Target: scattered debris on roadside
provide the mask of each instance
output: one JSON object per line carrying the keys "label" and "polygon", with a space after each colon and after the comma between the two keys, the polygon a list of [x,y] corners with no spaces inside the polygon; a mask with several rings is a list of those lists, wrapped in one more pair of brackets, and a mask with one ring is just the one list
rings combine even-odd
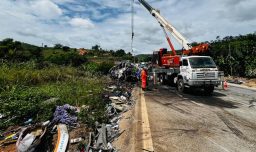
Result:
{"label": "scattered debris on roadside", "polygon": [[112,85],[105,89],[106,93],[104,96],[106,102],[108,102],[106,109],[106,113],[109,120],[109,123],[105,124],[104,123],[100,124],[97,122],[95,122],[95,127],[96,127],[95,131],[93,135],[96,135],[91,139],[95,139],[91,146],[93,150],[116,151],[112,145],[111,143],[122,134],[125,130],[120,130],[119,125],[120,119],[123,119],[122,118],[121,114],[129,109],[134,104],[132,100],[131,99],[131,92],[132,88],[127,85],[126,86],[118,85]]}
{"label": "scattered debris on roadside", "polygon": [[3,132],[0,134],[0,147],[2,147],[10,145],[15,148],[15,144],[19,136],[19,132],[21,131],[21,127],[14,126],[16,127],[9,127],[8,130],[9,131]]}
{"label": "scattered debris on roadside", "polygon": [[253,88],[256,88],[256,79],[254,78],[248,78],[238,77],[234,77],[228,76],[230,77],[226,77],[225,80],[229,83],[240,85]]}
{"label": "scattered debris on roadside", "polygon": [[69,141],[69,136],[68,129],[66,124],[58,124],[57,128],[58,130],[58,135],[57,142],[55,146],[54,151],[61,152],[65,152]]}
{"label": "scattered debris on roadside", "polygon": [[18,139],[16,143],[17,151],[20,152],[31,152],[35,151],[36,148],[41,142],[42,137],[45,135],[47,129],[47,125],[48,125],[50,121],[48,121],[41,124],[32,125],[27,127],[23,128],[19,134],[19,135]]}
{"label": "scattered debris on roadside", "polygon": [[138,75],[137,75],[140,70],[136,65],[128,61],[124,61],[126,62],[121,62],[121,63],[111,68],[109,72],[111,77],[115,79],[127,81],[131,82],[138,81]]}
{"label": "scattered debris on roadside", "polygon": [[[134,104],[134,102],[131,97],[131,93],[133,87],[131,83],[125,82],[119,83],[119,81],[114,81],[112,85],[110,85],[104,89],[104,93],[102,95],[102,100],[106,106],[105,109],[105,115],[108,121],[103,123],[95,121],[94,129],[79,121],[78,114],[84,109],[89,109],[90,107],[86,105],[79,107],[72,106],[68,104],[65,104],[61,106],[57,106],[53,112],[51,122],[50,120],[45,122],[39,123],[34,122],[33,119],[28,119],[24,121],[23,126],[9,127],[6,132],[0,131],[0,151],[15,151],[22,152],[45,151],[58,151],[62,152],[69,151],[90,152],[99,151],[107,151],[111,152],[116,151],[111,143],[126,131],[119,128],[119,123],[122,118],[122,114],[132,108]],[[123,79],[123,80],[132,81],[136,80],[136,73],[138,69],[130,63],[131,66],[126,67],[122,74],[116,77],[118,80]],[[58,98],[52,98],[44,102],[46,103],[56,102]],[[0,119],[4,118],[4,114],[0,114]]]}
{"label": "scattered debris on roadside", "polygon": [[237,79],[228,79],[227,82],[230,83],[239,84],[243,84],[244,82],[244,81]]}
{"label": "scattered debris on roadside", "polygon": [[66,104],[62,106],[57,106],[57,107],[54,113],[54,117],[52,121],[52,123],[56,123],[54,124],[60,123],[75,127],[77,124],[77,116],[75,116],[75,114],[77,110],[77,108],[69,105],[70,104]]}

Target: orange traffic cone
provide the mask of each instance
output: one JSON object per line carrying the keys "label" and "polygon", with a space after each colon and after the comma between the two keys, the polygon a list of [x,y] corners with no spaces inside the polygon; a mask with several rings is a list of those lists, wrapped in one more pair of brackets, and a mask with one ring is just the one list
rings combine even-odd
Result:
{"label": "orange traffic cone", "polygon": [[228,89],[228,85],[226,81],[224,81],[223,85],[223,89],[226,90]]}

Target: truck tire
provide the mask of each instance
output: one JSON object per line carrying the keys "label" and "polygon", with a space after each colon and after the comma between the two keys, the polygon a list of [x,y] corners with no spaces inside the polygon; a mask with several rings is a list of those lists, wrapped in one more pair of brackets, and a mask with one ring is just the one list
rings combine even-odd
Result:
{"label": "truck tire", "polygon": [[178,77],[175,75],[170,75],[172,76],[168,76],[168,84],[172,87],[176,87],[178,85],[175,83],[174,82],[175,77]]}
{"label": "truck tire", "polygon": [[205,95],[212,95],[212,94],[214,90],[214,86],[206,86],[205,85],[204,90]]}
{"label": "truck tire", "polygon": [[184,88],[184,83],[183,79],[178,79],[177,84],[177,88],[178,92],[184,92],[185,86]]}
{"label": "truck tire", "polygon": [[166,82],[164,74],[161,74],[159,77],[159,79],[160,83],[164,85],[165,83],[166,85]]}

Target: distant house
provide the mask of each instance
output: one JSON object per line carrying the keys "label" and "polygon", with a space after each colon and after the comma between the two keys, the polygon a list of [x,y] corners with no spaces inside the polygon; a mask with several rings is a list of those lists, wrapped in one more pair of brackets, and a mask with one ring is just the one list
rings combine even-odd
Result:
{"label": "distant house", "polygon": [[78,48],[79,54],[80,55],[84,56],[84,55],[88,54],[88,51],[86,49],[82,48],[80,48],[79,50]]}

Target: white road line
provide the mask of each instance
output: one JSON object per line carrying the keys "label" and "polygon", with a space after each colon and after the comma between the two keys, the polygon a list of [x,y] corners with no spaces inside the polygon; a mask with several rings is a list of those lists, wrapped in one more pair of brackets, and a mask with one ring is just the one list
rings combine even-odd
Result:
{"label": "white road line", "polygon": [[152,151],[152,152],[154,151],[152,139],[150,128],[148,117],[147,109],[146,104],[145,98],[143,93],[141,93],[141,107],[142,123],[142,138],[143,146],[143,150]]}

